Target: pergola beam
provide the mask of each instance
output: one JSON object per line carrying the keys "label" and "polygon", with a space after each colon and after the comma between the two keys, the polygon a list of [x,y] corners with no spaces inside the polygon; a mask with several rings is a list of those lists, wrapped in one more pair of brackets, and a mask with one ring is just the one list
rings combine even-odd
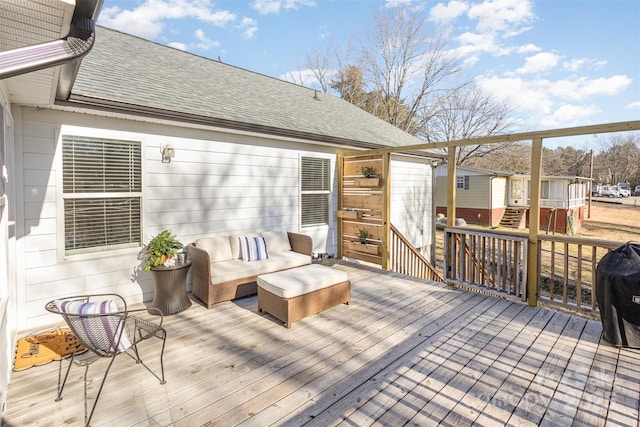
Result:
{"label": "pergola beam", "polygon": [[533,140],[537,138],[543,139],[573,136],[640,130],[640,120],[636,121],[632,121],[567,128],[519,133],[503,135],[498,135],[486,137],[439,142],[418,144],[409,146],[391,147],[370,150],[352,151],[342,153],[346,156],[353,155],[361,155],[365,154],[369,155],[389,153],[405,153],[416,151],[473,145],[482,145],[495,143],[529,141]]}
{"label": "pergola beam", "polygon": [[[538,305],[537,284],[539,279],[538,250],[538,241],[540,214],[540,188],[541,184],[543,139],[640,130],[640,121],[632,121],[604,124],[502,135],[442,142],[418,144],[410,146],[394,147],[344,152],[337,155],[340,162],[347,156],[383,155],[389,165],[389,156],[393,153],[408,154],[418,151],[438,149],[447,149],[448,174],[447,179],[448,190],[447,195],[447,227],[455,227],[456,197],[456,153],[457,147],[509,142],[531,141],[531,187],[529,211],[529,227],[527,265],[527,300],[529,305],[534,306]],[[390,196],[390,170],[384,169],[384,226],[382,254],[383,268],[388,268],[390,260],[389,244]],[[438,156],[445,158],[444,152]],[[450,257],[451,253],[444,256]]]}

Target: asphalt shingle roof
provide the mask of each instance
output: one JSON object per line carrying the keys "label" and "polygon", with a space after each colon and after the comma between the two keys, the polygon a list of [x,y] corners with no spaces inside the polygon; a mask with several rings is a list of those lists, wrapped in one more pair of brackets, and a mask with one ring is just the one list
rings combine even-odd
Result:
{"label": "asphalt shingle roof", "polygon": [[320,141],[325,140],[363,147],[405,146],[419,144],[420,140],[337,97],[185,52],[103,27],[98,27],[95,44],[91,52],[83,59],[71,93],[70,102],[79,101],[105,105],[109,104],[135,111],[147,110],[151,113],[161,111],[169,117],[187,120],[193,118],[219,126],[276,134],[306,137]]}

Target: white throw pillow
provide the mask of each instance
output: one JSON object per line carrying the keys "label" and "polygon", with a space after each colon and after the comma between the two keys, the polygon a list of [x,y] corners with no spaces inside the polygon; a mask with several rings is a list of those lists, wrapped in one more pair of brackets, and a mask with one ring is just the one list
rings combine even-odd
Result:
{"label": "white throw pillow", "polygon": [[243,237],[260,237],[260,235],[256,233],[247,233],[249,234],[245,234],[242,236],[229,236],[230,245],[231,247],[232,259],[241,259],[240,238]]}
{"label": "white throw pillow", "polygon": [[213,236],[211,237],[201,238],[196,240],[196,247],[204,250],[208,252],[210,258],[210,262],[219,262],[233,259],[232,256],[231,245],[227,236]]}
{"label": "white throw pillow", "polygon": [[242,258],[243,262],[248,262],[268,259],[268,254],[266,245],[263,237],[250,237],[246,236],[239,239],[241,248]]}
{"label": "white throw pillow", "polygon": [[271,254],[287,251],[289,251],[292,249],[290,243],[287,231],[265,231],[260,234],[264,237],[267,249]]}

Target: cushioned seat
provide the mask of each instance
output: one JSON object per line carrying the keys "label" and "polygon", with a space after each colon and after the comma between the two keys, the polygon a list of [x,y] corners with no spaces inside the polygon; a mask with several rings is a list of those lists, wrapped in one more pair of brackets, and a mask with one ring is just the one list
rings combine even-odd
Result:
{"label": "cushioned seat", "polygon": [[314,264],[257,276],[258,296],[258,310],[266,312],[284,322],[287,328],[291,328],[292,323],[303,318],[320,312],[337,305],[350,303],[350,283],[345,272],[320,265]]}
{"label": "cushioned seat", "polygon": [[322,266],[322,265],[313,264],[297,268],[261,275],[257,279],[258,286],[282,298],[291,298],[302,295],[340,283],[348,280],[347,274],[343,271]]}
{"label": "cushioned seat", "polygon": [[249,262],[245,262],[241,259],[231,260],[212,264],[211,273],[211,284],[217,284],[252,276],[256,276],[267,273],[272,273],[278,271],[302,266],[310,263],[310,256],[291,251],[272,254],[270,254],[269,259]]}
{"label": "cushioned seat", "polygon": [[249,233],[239,236],[214,236],[202,237],[188,245],[188,253],[191,261],[192,293],[209,308],[214,304],[257,293],[256,276],[310,264],[313,244],[310,236],[286,231],[264,231],[260,233]]}

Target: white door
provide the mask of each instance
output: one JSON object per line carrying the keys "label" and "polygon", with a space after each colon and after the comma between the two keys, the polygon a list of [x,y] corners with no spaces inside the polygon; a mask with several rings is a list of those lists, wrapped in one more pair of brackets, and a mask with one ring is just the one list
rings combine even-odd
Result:
{"label": "white door", "polygon": [[524,178],[518,178],[510,177],[509,195],[508,206],[525,206]]}

